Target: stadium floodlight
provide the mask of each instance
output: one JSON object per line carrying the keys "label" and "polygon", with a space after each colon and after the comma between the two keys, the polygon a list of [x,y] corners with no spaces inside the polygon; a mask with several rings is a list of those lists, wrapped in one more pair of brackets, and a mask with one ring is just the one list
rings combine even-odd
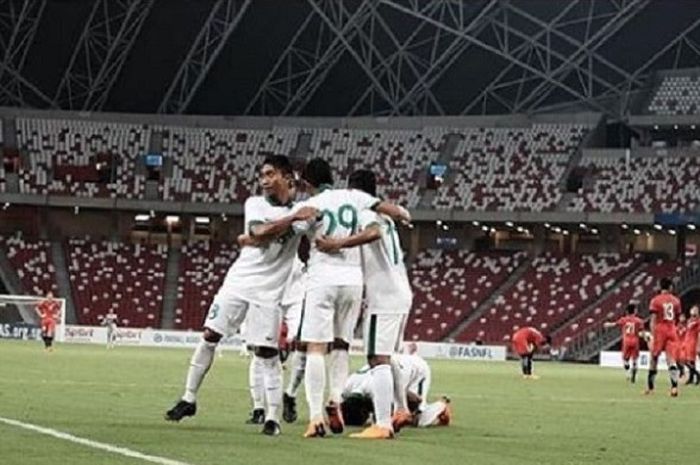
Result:
{"label": "stadium floodlight", "polygon": [[524,232],[524,228],[522,226],[518,226],[516,229],[516,231],[520,233]]}
{"label": "stadium floodlight", "polygon": [[579,226],[580,228],[585,230],[588,229],[586,224],[584,223],[580,223]]}
{"label": "stadium floodlight", "polygon": [[691,223],[687,225],[687,228],[690,230],[695,231],[696,229],[696,225]]}
{"label": "stadium floodlight", "polygon": [[697,125],[693,124],[690,126],[692,130],[695,130],[696,128],[696,126]]}
{"label": "stadium floodlight", "polygon": [[149,214],[151,218],[155,218],[156,214],[155,216],[155,212],[154,210],[150,210]]}
{"label": "stadium floodlight", "polygon": [[560,233],[562,231],[560,227],[554,227],[553,230],[556,233]]}
{"label": "stadium floodlight", "polygon": [[166,223],[170,224],[174,224],[179,222],[180,220],[179,216],[175,215],[169,215],[167,216],[166,217]]}
{"label": "stadium floodlight", "polygon": [[659,224],[654,224],[654,229],[661,231],[663,229],[661,225]]}
{"label": "stadium floodlight", "polygon": [[224,213],[221,214],[221,219],[223,222],[227,222],[227,215]]}
{"label": "stadium floodlight", "polygon": [[677,231],[676,233],[676,230],[672,229],[670,229],[669,228],[668,233],[672,235],[676,235]]}
{"label": "stadium floodlight", "polygon": [[630,227],[625,223],[622,223],[621,226],[622,229],[626,230]]}
{"label": "stadium floodlight", "polygon": [[676,123],[674,126],[674,130],[678,130],[679,127]]}
{"label": "stadium floodlight", "polygon": [[148,214],[138,214],[133,218],[138,222],[147,222],[150,218]]}
{"label": "stadium floodlight", "polygon": [[10,203],[9,202],[5,202],[3,206],[3,210],[7,210],[10,206]]}
{"label": "stadium floodlight", "polygon": [[446,231],[449,230],[449,226],[447,224],[443,224],[442,227],[442,229]]}
{"label": "stadium floodlight", "polygon": [[654,125],[654,130],[659,130],[659,126],[658,125]]}
{"label": "stadium floodlight", "polygon": [[592,234],[597,235],[599,231],[598,230],[597,228],[592,228],[590,231]]}
{"label": "stadium floodlight", "polygon": [[476,220],[472,222],[473,226],[477,227],[481,225],[480,224],[478,220],[477,222]]}
{"label": "stadium floodlight", "polygon": [[544,227],[547,229],[548,229],[552,226],[548,223],[544,223]]}
{"label": "stadium floodlight", "polygon": [[515,224],[511,221],[507,221],[506,220],[505,225],[509,227],[513,227],[514,225]]}
{"label": "stadium floodlight", "polygon": [[647,237],[651,237],[651,233],[647,231],[646,233],[645,231],[645,234]]}
{"label": "stadium floodlight", "polygon": [[436,223],[437,226],[441,226],[442,224],[442,220],[437,220]]}
{"label": "stadium floodlight", "polygon": [[496,233],[497,231],[495,227],[491,227],[490,230],[491,233]]}
{"label": "stadium floodlight", "polygon": [[483,227],[482,225],[482,230],[485,232],[489,232],[489,227],[485,225]]}
{"label": "stadium floodlight", "polygon": [[76,205],[74,208],[74,215],[78,215],[80,211],[80,207]]}
{"label": "stadium floodlight", "polygon": [[208,217],[195,217],[195,223],[198,224],[206,225],[210,224],[210,218]]}
{"label": "stadium floodlight", "polygon": [[565,229],[563,231],[562,229],[562,234],[565,235],[569,235],[569,231]]}
{"label": "stadium floodlight", "polygon": [[642,232],[638,229],[634,229],[633,231],[635,235],[640,235],[641,233]]}

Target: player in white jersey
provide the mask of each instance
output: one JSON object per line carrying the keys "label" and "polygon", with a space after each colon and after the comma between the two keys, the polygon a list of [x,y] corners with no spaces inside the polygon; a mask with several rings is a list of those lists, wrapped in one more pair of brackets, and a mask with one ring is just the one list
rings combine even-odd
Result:
{"label": "player in white jersey", "polygon": [[[394,423],[397,429],[412,421],[406,403],[399,404],[392,422],[392,402],[395,396],[394,388],[398,373],[396,367],[393,374],[391,359],[400,346],[413,297],[406,270],[396,224],[390,217],[366,210],[358,215],[358,233],[346,237],[317,239],[317,247],[328,253],[344,252],[358,246],[362,248],[362,264],[367,304],[364,332],[364,344],[371,374],[376,424],[352,437],[366,439],[388,439],[394,436]],[[376,179],[374,173],[368,170],[357,170],[349,176],[349,187],[366,192],[372,196],[376,196]]]}
{"label": "player in white jersey", "polygon": [[[305,386],[311,421],[304,437],[322,437],[326,435],[326,425],[323,413],[323,400],[326,382],[325,357],[330,343],[331,348],[329,370],[330,395],[326,410],[331,431],[337,434],[343,432],[343,423],[339,408],[342,391],[349,372],[349,358],[348,351],[360,310],[363,284],[360,249],[353,248],[330,254],[320,251],[312,241],[309,262],[308,281],[299,334],[302,342],[307,343],[307,356]],[[323,159],[313,159],[308,162],[302,173],[302,179],[308,186],[313,196],[295,207],[295,214],[271,224],[266,232],[270,234],[285,230],[291,225],[300,230],[306,229],[311,237],[346,237],[355,233],[358,227],[359,213],[365,210],[374,210],[403,221],[410,221],[410,214],[404,209],[380,200],[375,197],[356,189],[332,189],[333,178],[329,164]],[[307,217],[310,211],[319,212],[316,221],[298,222],[298,217]]]}
{"label": "player in white jersey", "polygon": [[[292,353],[289,359],[290,375],[287,387],[283,395],[283,419],[289,423],[295,422],[297,418],[296,397],[305,373],[306,355],[306,347],[297,340],[302,309],[305,293],[307,277],[306,264],[301,258],[297,257],[285,288],[281,304],[283,320],[287,326],[287,345]],[[304,256],[308,261],[308,247],[306,247]],[[302,252],[300,247],[299,256]]]}
{"label": "player in white jersey", "polygon": [[[402,388],[402,395],[408,399],[408,404],[413,413],[411,425],[420,427],[439,426],[447,426],[451,420],[451,408],[449,398],[443,397],[436,402],[428,403],[428,387],[431,375],[431,371],[425,360],[416,355],[398,354],[393,356],[399,368],[399,384]],[[343,392],[342,412],[347,424],[355,426],[366,426],[372,413],[376,417],[373,398],[374,394],[373,383],[370,366],[366,365],[349,377]]]}
{"label": "player in white jersey", "polygon": [[[245,318],[247,326],[247,343],[255,346],[255,357],[259,358],[264,366],[264,378],[266,402],[266,419],[262,433],[269,435],[278,435],[280,431],[278,416],[282,401],[282,377],[278,346],[280,320],[279,305],[284,284],[290,272],[298,246],[298,238],[288,230],[284,230],[265,246],[243,246],[238,258],[230,268],[221,287],[215,296],[205,320],[203,338],[192,356],[182,399],[166,415],[166,420],[175,421],[196,414],[196,394],[213,361],[216,346],[223,336],[234,335]],[[291,210],[290,182],[292,175],[291,164],[286,156],[267,156],[260,170],[260,182],[265,195],[249,197],[244,206],[245,234],[252,236],[267,223],[288,215]],[[301,219],[307,218],[298,213],[297,217]]]}
{"label": "player in white jersey", "polygon": [[117,316],[111,309],[104,317],[102,321],[102,325],[106,327],[107,331],[107,349],[111,349],[115,346],[117,334]]}

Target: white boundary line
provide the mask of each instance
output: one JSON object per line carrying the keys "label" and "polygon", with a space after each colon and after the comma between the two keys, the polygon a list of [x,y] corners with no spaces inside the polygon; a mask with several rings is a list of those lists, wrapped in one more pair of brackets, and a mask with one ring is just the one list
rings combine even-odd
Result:
{"label": "white boundary line", "polygon": [[158,456],[150,455],[122,447],[78,437],[73,435],[49,428],[39,426],[3,417],[0,416],[0,423],[28,430],[74,443],[115,454],[161,465],[192,465],[187,463]]}

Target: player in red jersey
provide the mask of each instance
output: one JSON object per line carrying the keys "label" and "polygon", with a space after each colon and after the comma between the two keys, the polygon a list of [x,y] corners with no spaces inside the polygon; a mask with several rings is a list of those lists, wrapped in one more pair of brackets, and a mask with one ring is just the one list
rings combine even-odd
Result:
{"label": "player in red jersey", "polygon": [[613,322],[604,322],[604,328],[617,327],[621,328],[622,335],[622,353],[624,368],[628,379],[631,383],[635,383],[638,366],[638,361],[640,350],[640,343],[639,338],[644,326],[643,320],[637,316],[637,304],[631,301],[626,308],[626,315]]}
{"label": "player in red jersey", "polygon": [[679,374],[679,379],[683,379],[685,372],[685,357],[683,343],[686,333],[687,329],[686,322],[686,317],[684,313],[681,313],[678,318],[677,327],[678,342],[675,347],[675,359],[677,363]]}
{"label": "player in red jersey", "polygon": [[671,384],[671,396],[675,398],[678,394],[679,369],[676,362],[677,348],[679,343],[676,324],[681,312],[681,302],[673,293],[673,284],[671,278],[662,278],[660,282],[660,292],[650,301],[650,329],[652,336],[652,345],[650,365],[648,376],[646,395],[654,391],[654,385],[659,355],[665,351]]}
{"label": "player in red jersey", "polygon": [[684,338],[681,343],[682,347],[682,357],[681,362],[685,364],[689,371],[689,375],[686,384],[691,384],[700,385],[700,377],[696,365],[696,360],[698,352],[698,346],[700,335],[700,306],[694,305],[690,310],[688,319],[686,323],[686,330]]}
{"label": "player in red jersey", "polygon": [[537,349],[547,345],[551,344],[551,337],[545,336],[539,331],[532,327],[524,327],[517,330],[512,336],[512,343],[513,351],[517,353],[521,359],[521,363],[523,378],[528,379],[537,379],[537,376],[532,374],[532,362],[533,356]]}
{"label": "player in red jersey", "polygon": [[60,303],[54,299],[53,293],[49,291],[46,296],[46,299],[42,300],[36,307],[36,311],[40,319],[41,329],[41,335],[44,342],[45,348],[48,351],[52,351],[53,340],[55,336],[55,331],[56,325],[60,312]]}

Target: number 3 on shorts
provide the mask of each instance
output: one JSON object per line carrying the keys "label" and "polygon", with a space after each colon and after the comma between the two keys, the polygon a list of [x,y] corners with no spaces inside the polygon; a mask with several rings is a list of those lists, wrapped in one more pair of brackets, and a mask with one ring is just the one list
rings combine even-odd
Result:
{"label": "number 3 on shorts", "polygon": [[211,320],[216,318],[218,316],[219,310],[219,305],[215,302],[210,308],[207,316],[207,320]]}

